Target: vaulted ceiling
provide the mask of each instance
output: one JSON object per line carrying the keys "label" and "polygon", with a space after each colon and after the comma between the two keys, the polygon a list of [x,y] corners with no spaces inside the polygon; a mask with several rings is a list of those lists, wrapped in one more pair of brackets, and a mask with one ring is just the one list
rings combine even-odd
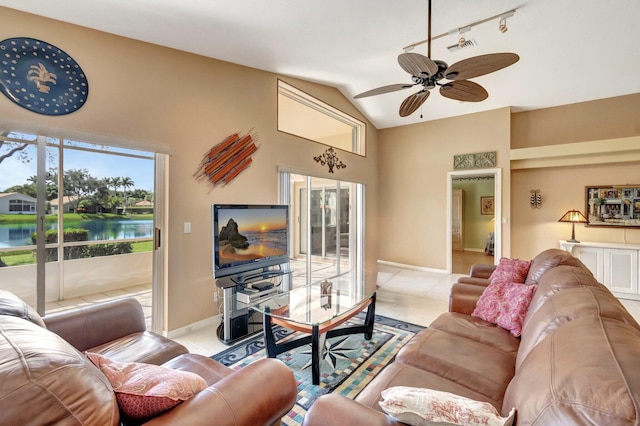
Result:
{"label": "vaulted ceiling", "polygon": [[[384,85],[411,82],[411,76],[399,67],[397,57],[405,47],[427,38],[427,0],[66,0],[59,2],[28,0],[0,0],[0,5],[111,33],[281,74],[334,86],[350,99],[358,93]],[[536,109],[640,92],[640,24],[640,0],[534,0],[515,2],[511,0],[432,0],[432,36],[446,35],[432,41],[431,57],[451,64],[466,58],[488,53],[513,52],[520,56],[519,62],[505,69],[472,79],[488,90],[489,98],[480,103],[462,102],[444,98],[435,89],[425,104],[409,117],[400,118],[398,109],[403,99],[419,90],[419,86],[401,91],[355,100],[354,104],[380,129],[510,106],[516,111]],[[477,45],[452,52],[446,47],[457,44],[459,36],[457,29],[513,9],[517,12],[507,20],[508,31],[498,31],[498,18],[475,26],[464,34]],[[426,44],[420,44],[412,51],[426,55]],[[14,36],[30,36],[27,31]]]}

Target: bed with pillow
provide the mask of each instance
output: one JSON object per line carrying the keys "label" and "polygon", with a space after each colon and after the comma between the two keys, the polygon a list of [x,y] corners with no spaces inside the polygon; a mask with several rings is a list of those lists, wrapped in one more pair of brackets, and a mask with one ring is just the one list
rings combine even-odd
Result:
{"label": "bed with pillow", "polygon": [[304,420],[306,426],[356,424],[379,425],[423,424],[554,425],[634,425],[640,423],[640,369],[636,367],[640,354],[640,326],[604,285],[600,284],[579,260],[564,250],[548,249],[530,260],[501,258],[497,266],[475,267],[485,276],[476,276],[469,282],[458,282],[452,287],[450,309],[417,335],[400,350],[395,361],[374,378],[353,401],[335,394],[324,396],[314,403]]}

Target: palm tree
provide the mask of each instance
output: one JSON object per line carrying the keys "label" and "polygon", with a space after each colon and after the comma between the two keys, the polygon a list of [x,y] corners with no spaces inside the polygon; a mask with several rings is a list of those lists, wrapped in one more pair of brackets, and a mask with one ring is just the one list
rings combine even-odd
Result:
{"label": "palm tree", "polygon": [[120,186],[124,187],[123,188],[124,207],[123,212],[124,213],[126,213],[127,201],[127,190],[135,186],[134,182],[131,178],[127,177],[123,177],[121,178],[120,179]]}
{"label": "palm tree", "polygon": [[109,181],[110,186],[113,187],[114,192],[114,196],[118,197],[117,196],[117,190],[121,185],[121,178],[119,177],[114,177],[112,178],[106,178],[110,180]]}

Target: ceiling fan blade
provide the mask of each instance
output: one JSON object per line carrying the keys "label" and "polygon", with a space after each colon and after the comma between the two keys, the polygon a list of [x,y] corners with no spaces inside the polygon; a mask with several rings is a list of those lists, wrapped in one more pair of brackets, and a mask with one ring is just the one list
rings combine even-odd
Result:
{"label": "ceiling fan blade", "polygon": [[421,77],[434,76],[438,71],[438,65],[431,59],[423,55],[416,53],[403,53],[398,56],[398,62],[402,69],[413,76]]}
{"label": "ceiling fan blade", "polygon": [[519,60],[519,55],[512,53],[496,53],[490,54],[482,55],[462,60],[453,64],[444,72],[445,78],[452,80],[464,80],[476,77],[500,70],[513,64]]}
{"label": "ceiling fan blade", "polygon": [[392,92],[412,87],[416,84],[394,84],[392,85],[385,86],[366,91],[355,96],[354,95],[354,99],[356,99]]}
{"label": "ceiling fan blade", "polygon": [[444,84],[440,87],[440,94],[445,97],[456,100],[468,102],[479,102],[485,100],[488,96],[488,92],[480,85],[474,82],[465,80],[455,81]]}
{"label": "ceiling fan blade", "polygon": [[401,105],[399,111],[399,115],[402,117],[406,117],[410,115],[422,105],[430,95],[430,91],[421,91],[411,95],[404,100]]}

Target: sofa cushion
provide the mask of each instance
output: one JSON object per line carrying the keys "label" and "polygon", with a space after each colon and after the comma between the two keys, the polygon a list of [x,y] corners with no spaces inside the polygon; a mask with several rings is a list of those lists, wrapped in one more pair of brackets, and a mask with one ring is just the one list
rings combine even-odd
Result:
{"label": "sofa cushion", "polygon": [[182,402],[191,398],[196,394],[206,388],[207,384],[203,378],[193,373],[171,369],[166,367],[141,363],[123,363],[115,361],[96,353],[86,352],[87,356],[105,375],[113,387],[120,410],[127,418],[139,420],[154,417],[176,406]]}
{"label": "sofa cushion", "polygon": [[0,290],[0,315],[5,315],[12,316],[24,319],[42,327],[46,327],[44,322],[38,313],[33,308],[20,298],[12,293],[4,290]]}
{"label": "sofa cushion", "polygon": [[640,331],[620,320],[589,316],[567,322],[535,346],[524,360],[507,389],[502,410],[502,416],[514,405],[517,409],[517,423],[525,425],[557,425],[580,424],[609,425],[636,425],[640,420],[638,411],[640,406],[640,370],[637,363],[640,358]]}
{"label": "sofa cushion", "polygon": [[440,330],[428,328],[415,335],[396,355],[396,361],[408,365],[439,375],[448,380],[459,383],[493,401],[500,401],[508,384],[513,377],[515,364],[515,356],[504,352],[490,345],[486,345],[474,340],[459,337]]}
{"label": "sofa cushion", "polygon": [[75,425],[119,425],[120,421],[117,403],[109,381],[88,359],[57,335],[38,325],[20,318],[8,316],[0,316],[0,403],[1,423],[11,425],[42,425],[46,424]]}
{"label": "sofa cushion", "polygon": [[598,316],[623,322],[635,328],[640,329],[638,324],[616,297],[603,287],[587,286],[568,288],[553,294],[546,301],[527,321],[522,333],[521,342],[516,361],[516,372],[529,353],[537,344],[564,324],[577,318],[588,316]]}
{"label": "sofa cushion", "polygon": [[161,335],[147,331],[143,331],[125,336],[98,346],[88,348],[87,352],[99,353],[111,359],[123,362],[138,362],[158,365],[162,364],[176,357],[189,351],[182,345]]}
{"label": "sofa cushion", "polygon": [[488,346],[491,346],[501,351],[516,357],[521,340],[512,335],[506,330],[481,319],[468,315],[455,312],[446,312],[437,317],[429,326],[429,328],[440,330],[453,335],[473,340]]}
{"label": "sofa cushion", "polygon": [[491,274],[489,278],[490,282],[509,282],[524,283],[528,273],[531,263],[531,261],[502,257],[499,262],[495,270]]}
{"label": "sofa cushion", "polygon": [[208,385],[214,384],[227,377],[231,376],[235,371],[228,367],[204,355],[191,353],[178,356],[167,362],[161,365],[171,369],[194,373],[203,378]]}
{"label": "sofa cushion", "polygon": [[478,401],[488,402],[499,410],[502,408],[502,399],[495,401],[483,394],[476,392],[465,385],[464,381],[458,382],[447,379],[437,374],[408,365],[397,362],[394,362],[385,368],[359,393],[355,399],[357,402],[365,406],[382,412],[379,402],[381,399],[382,390],[395,386],[423,387],[427,386],[432,389],[453,393],[462,396]]}
{"label": "sofa cushion", "polygon": [[499,412],[489,403],[477,401],[454,394],[426,388],[395,386],[382,391],[383,400],[379,403],[384,411],[396,419],[412,426],[424,426],[445,424],[475,426],[511,426],[515,412],[514,408],[507,418],[500,417]]}
{"label": "sofa cushion", "polygon": [[557,249],[548,249],[538,254],[533,260],[529,272],[525,281],[526,284],[537,284],[542,276],[549,270],[561,265],[578,266],[584,266],[580,260],[574,257],[568,251]]}
{"label": "sofa cushion", "polygon": [[499,326],[510,331],[512,335],[516,337],[520,336],[523,322],[536,287],[535,285],[527,285],[515,282],[508,282],[492,281],[492,283],[485,289],[477,303],[472,315]]}

